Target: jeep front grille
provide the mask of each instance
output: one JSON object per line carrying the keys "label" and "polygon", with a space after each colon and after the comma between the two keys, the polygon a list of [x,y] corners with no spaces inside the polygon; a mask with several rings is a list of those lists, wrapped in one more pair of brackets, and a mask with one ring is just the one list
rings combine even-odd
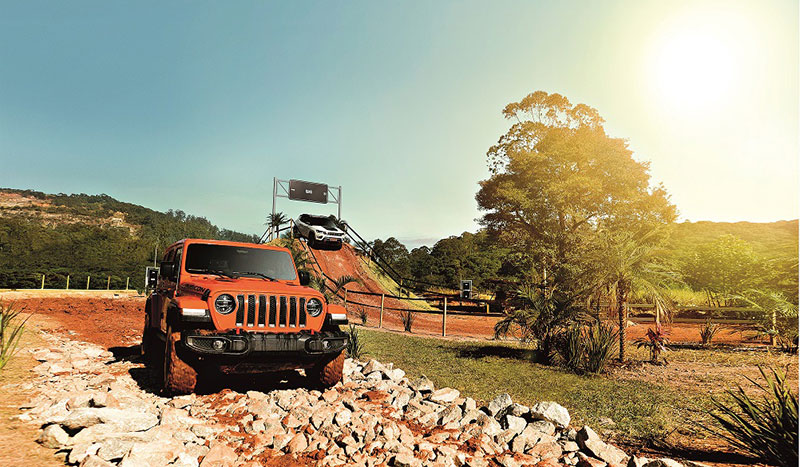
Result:
{"label": "jeep front grille", "polygon": [[307,325],[306,298],[302,297],[275,295],[238,294],[236,298],[237,305],[235,322],[237,327],[248,328],[303,328]]}

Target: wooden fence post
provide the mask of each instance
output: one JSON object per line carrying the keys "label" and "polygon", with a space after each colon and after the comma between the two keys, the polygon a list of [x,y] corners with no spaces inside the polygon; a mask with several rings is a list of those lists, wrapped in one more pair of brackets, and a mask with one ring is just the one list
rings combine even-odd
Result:
{"label": "wooden fence post", "polygon": [[110,290],[110,276],[108,276],[107,286],[107,290]]}
{"label": "wooden fence post", "polygon": [[776,344],[776,335],[777,319],[776,312],[777,311],[773,310],[772,315],[772,326],[770,336],[770,346],[775,346]]}
{"label": "wooden fence post", "polygon": [[447,298],[445,295],[444,300],[443,310],[442,329],[442,336],[445,337],[446,335],[446,328],[447,308]]}
{"label": "wooden fence post", "polygon": [[380,314],[379,321],[379,328],[382,328],[383,317],[384,313],[384,304],[385,294],[382,293],[381,296]]}
{"label": "wooden fence post", "polygon": [[485,308],[487,316],[490,312],[490,309],[488,301],[486,304],[485,302]]}
{"label": "wooden fence post", "polygon": [[126,280],[126,285],[125,290],[127,291],[129,288],[129,279],[131,278],[127,277]]}
{"label": "wooden fence post", "polygon": [[41,288],[42,290],[44,289],[45,281],[45,274],[42,274]]}
{"label": "wooden fence post", "polygon": [[89,290],[90,284],[90,276],[87,276],[87,280],[86,289]]}
{"label": "wooden fence post", "polygon": [[67,275],[66,280],[66,287],[67,291],[69,289],[69,285],[70,277],[71,276]]}

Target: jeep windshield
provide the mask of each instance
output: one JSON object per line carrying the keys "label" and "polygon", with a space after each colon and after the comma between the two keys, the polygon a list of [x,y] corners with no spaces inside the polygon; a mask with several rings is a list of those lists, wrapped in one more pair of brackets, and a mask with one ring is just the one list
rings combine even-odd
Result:
{"label": "jeep windshield", "polygon": [[185,272],[199,274],[212,274],[230,277],[238,277],[242,276],[275,280],[295,280],[297,276],[291,257],[288,252],[265,249],[209,244],[190,244],[187,249],[185,265]]}
{"label": "jeep windshield", "polygon": [[337,225],[333,221],[330,217],[308,217],[305,221],[310,225],[315,226],[319,226],[329,230],[339,230]]}

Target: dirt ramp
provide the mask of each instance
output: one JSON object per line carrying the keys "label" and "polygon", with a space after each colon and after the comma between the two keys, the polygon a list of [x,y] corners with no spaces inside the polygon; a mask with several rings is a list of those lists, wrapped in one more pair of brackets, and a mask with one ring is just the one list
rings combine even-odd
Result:
{"label": "dirt ramp", "polygon": [[374,279],[364,265],[364,259],[361,259],[352,246],[345,243],[339,250],[314,249],[310,250],[320,269],[329,277],[335,279],[341,276],[347,275],[355,277],[361,280],[362,284],[352,284],[348,289],[366,291],[376,293],[391,293],[383,289]]}

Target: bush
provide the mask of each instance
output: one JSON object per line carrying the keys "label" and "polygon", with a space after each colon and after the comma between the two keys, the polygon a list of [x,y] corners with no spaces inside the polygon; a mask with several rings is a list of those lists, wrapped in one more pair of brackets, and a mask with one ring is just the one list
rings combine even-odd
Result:
{"label": "bush", "polygon": [[[654,364],[660,364],[660,354],[666,351],[669,340],[666,334],[663,330],[660,324],[658,324],[655,330],[649,327],[645,337],[636,340],[637,347],[648,349],[651,357],[650,362]],[[668,363],[665,358],[664,358],[664,364]]]}
{"label": "bush", "polygon": [[411,332],[415,316],[413,311],[409,310],[405,310],[400,312],[400,318],[403,324],[405,332]]}
{"label": "bush", "polygon": [[360,359],[363,352],[363,348],[364,344],[360,337],[357,327],[353,324],[350,324],[348,333],[349,337],[347,346],[346,351],[348,357],[355,359]]}
{"label": "bush", "polygon": [[556,354],[552,359],[568,370],[578,373],[583,371],[585,356],[585,351],[583,331],[582,326],[576,324],[569,327],[559,337],[555,346]]}
{"label": "bush", "polygon": [[362,325],[366,325],[367,323],[368,318],[368,314],[365,308],[363,307],[359,307],[357,313]]}
{"label": "bush", "polygon": [[710,346],[714,337],[721,327],[718,323],[713,323],[710,319],[700,328],[700,334],[702,345],[706,347]]}
{"label": "bush", "polygon": [[762,461],[775,465],[798,466],[798,395],[792,393],[787,382],[785,373],[775,369],[770,369],[771,376],[763,368],[758,367],[766,384],[761,384],[747,378],[762,393],[763,398],[750,397],[740,385],[734,390],[728,390],[729,403],[712,398],[713,408],[707,412],[716,423],[716,427],[706,429],[730,442],[731,444],[755,455]]}
{"label": "bush", "polygon": [[618,337],[618,333],[614,326],[609,324],[599,323],[596,325],[592,326],[586,330],[585,345],[585,370],[589,373],[598,373],[604,370],[607,364],[613,357],[614,350]]}
{"label": "bush", "polygon": [[0,369],[1,371],[16,352],[18,344],[26,323],[30,315],[22,320],[20,315],[22,310],[16,309],[13,303],[7,305],[0,302]]}
{"label": "bush", "polygon": [[614,348],[618,334],[613,325],[598,323],[590,326],[573,325],[567,328],[559,337],[555,346],[556,353],[552,358],[565,368],[576,373],[589,373],[593,374],[602,372],[613,357]]}

